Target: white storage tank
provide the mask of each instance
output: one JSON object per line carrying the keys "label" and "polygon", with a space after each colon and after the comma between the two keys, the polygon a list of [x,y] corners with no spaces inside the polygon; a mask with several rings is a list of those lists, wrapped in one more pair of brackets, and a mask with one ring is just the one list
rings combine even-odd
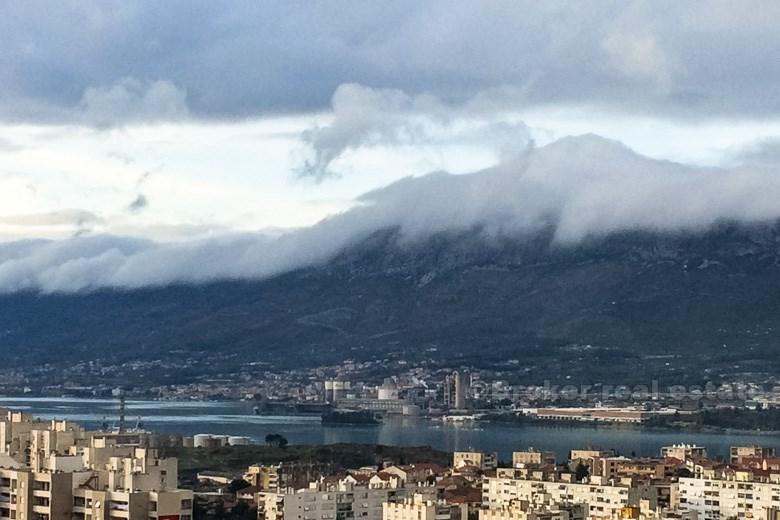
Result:
{"label": "white storage tank", "polygon": [[251,445],[252,443],[251,438],[244,436],[231,436],[227,439],[230,446],[242,446]]}
{"label": "white storage tank", "polygon": [[211,434],[197,434],[193,436],[193,446],[196,448],[206,448],[213,447],[214,443],[214,440]]}
{"label": "white storage tank", "polygon": [[216,446],[219,447],[228,446],[229,444],[229,436],[227,435],[215,435],[211,437],[215,440],[214,441]]}

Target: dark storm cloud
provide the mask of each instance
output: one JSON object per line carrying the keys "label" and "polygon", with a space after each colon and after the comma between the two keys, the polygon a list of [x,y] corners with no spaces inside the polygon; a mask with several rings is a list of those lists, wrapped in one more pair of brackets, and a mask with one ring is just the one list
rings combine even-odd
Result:
{"label": "dark storm cloud", "polygon": [[780,114],[780,63],[778,59],[780,4],[774,1],[652,2],[411,1],[385,2],[244,2],[172,1],[47,2],[49,1],[3,2],[0,11],[0,119],[79,122],[100,125],[132,120],[169,119],[188,115],[200,118],[234,118],[325,109],[338,85],[357,82],[371,87],[398,89],[413,96],[428,93],[452,104],[495,89],[514,89],[521,94],[504,99],[514,106],[544,103],[582,103],[640,112],[660,112],[679,117],[740,116],[774,117]]}

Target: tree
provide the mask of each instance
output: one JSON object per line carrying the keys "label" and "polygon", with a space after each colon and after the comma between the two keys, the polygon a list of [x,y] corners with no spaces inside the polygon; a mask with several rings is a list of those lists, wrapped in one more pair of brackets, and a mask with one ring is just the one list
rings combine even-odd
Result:
{"label": "tree", "polygon": [[580,461],[576,467],[575,472],[575,479],[579,482],[583,481],[585,478],[589,476],[589,468]]}
{"label": "tree", "polygon": [[281,435],[277,434],[269,434],[265,437],[265,441],[267,445],[272,446],[278,448],[285,449],[288,444],[288,440]]}
{"label": "tree", "polygon": [[236,479],[231,481],[228,485],[228,491],[234,494],[243,489],[250,487],[250,483],[243,479]]}
{"label": "tree", "polygon": [[252,514],[256,519],[256,510],[253,510],[249,505],[244,502],[237,502],[230,510],[229,518],[237,520],[243,520],[249,518],[253,518]]}

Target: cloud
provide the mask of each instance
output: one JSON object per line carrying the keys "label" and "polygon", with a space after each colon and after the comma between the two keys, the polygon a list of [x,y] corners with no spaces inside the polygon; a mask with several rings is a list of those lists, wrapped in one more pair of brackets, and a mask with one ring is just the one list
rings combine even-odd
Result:
{"label": "cloud", "polygon": [[7,139],[0,137],[0,152],[14,152],[19,151],[24,149],[24,147]]}
{"label": "cloud", "polygon": [[733,158],[734,162],[750,165],[776,165],[780,164],[780,138],[772,138],[759,141],[736,152]]}
{"label": "cloud", "polygon": [[137,213],[143,211],[148,205],[148,200],[143,194],[139,194],[127,207],[127,211],[133,213]]}
{"label": "cloud", "polygon": [[668,92],[672,84],[671,72],[668,58],[666,54],[661,48],[655,36],[649,32],[639,32],[635,29],[629,32],[620,31],[614,32],[607,37],[603,44],[613,66],[627,77],[640,83],[645,82],[654,83],[660,92]]}
{"label": "cloud", "polygon": [[[93,213],[82,209],[65,209],[60,211],[0,216],[0,239],[46,234],[60,236],[76,236],[86,234],[105,223],[104,219]],[[6,244],[0,244],[0,249],[5,248]]]}
{"label": "cloud", "polygon": [[163,121],[181,120],[189,114],[186,92],[167,80],[149,81],[144,82],[133,78],[125,78],[111,85],[98,87],[90,87],[85,90],[77,109],[84,123],[99,126],[110,126],[133,122],[149,123]]}
{"label": "cloud", "polygon": [[[75,111],[86,91],[102,99],[145,99],[134,86],[122,85],[127,76],[145,84],[162,80],[160,95],[181,109],[181,93],[186,92],[190,115],[206,119],[242,119],[259,115],[313,112],[327,108],[333,89],[347,82],[402,90],[413,96],[429,94],[453,104],[498,87],[529,88],[524,102],[535,104],[578,104],[677,117],[778,117],[780,108],[778,59],[780,4],[772,0],[689,2],[648,0],[588,2],[495,1],[488,4],[466,0],[374,2],[234,2],[228,7],[204,0],[155,4],[132,0],[124,2],[32,2],[4,2],[0,8],[0,119],[18,121],[81,122]],[[100,121],[133,114],[88,100]],[[179,110],[160,112],[159,117],[180,117]]]}
{"label": "cloud", "polygon": [[103,220],[93,213],[85,210],[77,209],[65,209],[65,210],[43,213],[4,216],[0,216],[0,224],[19,226],[29,226],[33,227],[42,226],[82,226],[88,224],[101,223]]}
{"label": "cloud", "polygon": [[489,143],[501,153],[508,147],[514,150],[520,149],[529,138],[529,129],[521,122],[490,121],[491,113],[485,113],[485,106],[478,100],[457,107],[446,105],[431,95],[411,96],[397,89],[377,89],[355,84],[343,84],[336,89],[331,102],[332,122],[324,126],[316,126],[303,132],[301,136],[303,148],[297,152],[301,160],[296,172],[301,176],[319,180],[339,174],[333,170],[333,165],[345,152],[373,146],[418,145],[442,144],[448,141],[464,141]]}
{"label": "cloud", "polygon": [[36,290],[45,291],[86,291],[101,288],[133,288],[174,283],[197,283],[222,279],[260,279],[298,268],[325,263],[349,245],[357,243],[379,229],[398,228],[404,241],[422,240],[436,232],[467,230],[477,227],[490,234],[519,238],[553,224],[556,241],[563,246],[573,246],[585,238],[638,229],[661,232],[681,230],[703,230],[724,219],[745,222],[762,222],[780,218],[780,164],[759,167],[701,168],[643,157],[617,142],[590,135],[564,138],[544,147],[527,149],[522,155],[493,168],[465,175],[439,173],[407,178],[361,196],[353,209],[330,217],[313,226],[281,234],[245,233],[170,243],[111,236],[78,237],[63,241],[0,244],[0,291]]}

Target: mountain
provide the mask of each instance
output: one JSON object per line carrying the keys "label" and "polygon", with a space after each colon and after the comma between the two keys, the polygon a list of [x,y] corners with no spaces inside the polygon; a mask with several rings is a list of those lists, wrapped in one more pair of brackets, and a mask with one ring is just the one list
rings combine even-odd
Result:
{"label": "mountain", "polygon": [[374,371],[394,373],[398,361],[437,367],[479,366],[523,376],[523,381],[605,381],[650,383],[652,377],[676,383],[742,378],[761,379],[778,374],[778,331],[780,327],[780,174],[770,167],[698,168],[641,156],[617,142],[589,135],[562,139],[544,147],[527,149],[512,160],[484,171],[461,175],[438,173],[404,179],[360,197],[353,208],[308,228],[276,235],[242,234],[184,243],[160,243],[127,237],[89,236],[55,242],[31,241],[0,245],[0,375],[10,367],[28,367],[39,381],[136,380],[149,384],[191,381],[196,377],[235,378],[239,372],[251,378],[250,367],[290,368],[342,363],[345,359],[377,361]]}
{"label": "mountain", "polygon": [[650,377],[678,383],[778,373],[780,324],[780,224],[747,225],[720,223],[704,232],[618,232],[572,244],[558,243],[553,226],[524,236],[491,235],[483,229],[437,233],[422,240],[410,240],[396,228],[379,230],[325,262],[259,281],[232,281],[127,290],[101,290],[88,293],[46,294],[31,291],[0,295],[0,343],[4,366],[30,366],[46,360],[56,369],[99,359],[103,366],[158,360],[180,363],[159,373],[147,367],[143,376],[158,382],[181,382],[201,373],[231,373],[252,362],[282,368],[338,363],[347,359],[364,360],[381,359],[390,371],[395,360],[451,366],[480,366],[521,373],[530,381],[568,377],[573,381],[649,382]]}

